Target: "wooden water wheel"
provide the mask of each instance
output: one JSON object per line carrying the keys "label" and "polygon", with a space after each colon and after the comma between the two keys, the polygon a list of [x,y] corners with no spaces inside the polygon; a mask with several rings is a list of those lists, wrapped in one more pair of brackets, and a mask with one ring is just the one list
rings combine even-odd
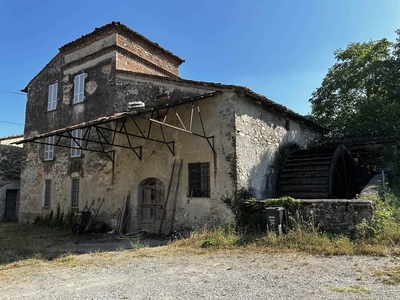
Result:
{"label": "wooden water wheel", "polygon": [[356,184],[357,174],[356,166],[352,154],[345,146],[341,145],[335,149],[333,148],[317,148],[309,150],[298,150],[293,152],[287,159],[282,170],[280,180],[280,195],[301,199],[324,199],[333,198],[350,199],[354,197],[357,190]]}

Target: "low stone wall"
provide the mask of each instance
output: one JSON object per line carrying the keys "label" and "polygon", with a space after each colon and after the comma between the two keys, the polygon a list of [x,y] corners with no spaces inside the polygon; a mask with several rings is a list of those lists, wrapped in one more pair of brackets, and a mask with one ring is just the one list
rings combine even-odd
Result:
{"label": "low stone wall", "polygon": [[364,219],[369,220],[372,218],[374,210],[374,202],[365,200],[318,199],[316,200],[301,200],[300,213],[303,222],[310,224],[320,230],[340,233],[353,234],[357,224],[361,223]]}

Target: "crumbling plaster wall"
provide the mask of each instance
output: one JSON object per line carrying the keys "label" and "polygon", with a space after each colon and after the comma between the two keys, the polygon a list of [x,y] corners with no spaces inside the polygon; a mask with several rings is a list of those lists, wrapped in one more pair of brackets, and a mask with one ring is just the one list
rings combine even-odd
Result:
{"label": "crumbling plaster wall", "polygon": [[[220,198],[234,189],[234,181],[231,175],[231,164],[226,157],[234,157],[233,129],[234,121],[232,94],[226,93],[199,101],[202,116],[207,136],[214,136],[216,154],[214,155],[206,140],[190,134],[164,127],[164,133],[167,141],[175,141],[175,158],[166,145],[138,138],[137,144],[143,147],[143,157],[140,161],[133,152],[125,149],[116,149],[114,198],[119,199],[121,209],[123,204],[122,199],[130,195],[132,207],[131,229],[140,229],[140,192],[138,188],[141,182],[147,178],[153,177],[159,179],[167,190],[169,182],[174,158],[178,162],[183,158],[183,163],[174,226],[176,228],[201,226],[208,223],[212,223],[231,216],[230,212]],[[179,86],[163,82],[151,81],[123,76],[117,76],[117,95],[121,106],[118,110],[129,101],[137,101],[150,102],[155,100],[155,96],[162,94],[168,94],[173,99],[201,94],[208,91],[197,87]],[[188,164],[196,162],[210,162],[210,172],[211,194],[209,198],[190,198],[188,188]],[[191,103],[175,107],[185,125],[189,124]],[[171,221],[172,200],[171,198],[164,223],[164,231],[168,232],[168,227]],[[193,125],[193,132],[201,133],[201,125],[195,110]],[[167,118],[169,124],[180,127],[180,123],[171,110]],[[161,133],[157,125],[153,125],[152,134],[154,138],[161,138]],[[144,129],[148,128],[148,124],[137,117],[138,125]],[[136,132],[133,123],[126,122],[127,127],[130,132]],[[114,210],[112,218],[116,217],[118,211]],[[126,138],[121,136],[121,142]]]}
{"label": "crumbling plaster wall", "polygon": [[[115,61],[110,57],[104,57],[95,62],[91,61],[80,66],[66,70],[62,69],[63,57],[59,55],[41,71],[29,87],[26,114],[26,122],[24,135],[27,137],[87,121],[106,115],[114,114],[114,101],[115,87],[114,83]],[[70,159],[70,150],[66,148],[56,147],[53,161],[44,162],[44,145],[28,143],[25,147],[22,163],[20,201],[20,207],[19,216],[21,221],[32,221],[35,216],[49,210],[42,208],[43,194],[43,180],[52,179],[52,192],[51,209],[55,209],[58,203],[67,212],[70,200],[69,193],[71,174],[88,177],[93,176],[101,183],[102,179],[109,164],[105,162],[103,167],[103,161],[108,159],[100,154],[86,158],[84,152],[81,158]],[[83,102],[73,105],[73,83],[75,75],[85,72],[85,97]],[[56,83],[58,82],[57,110],[47,111],[48,91],[49,85]],[[102,184],[93,195],[97,198],[101,196],[111,197],[111,194],[104,193]],[[70,146],[70,140],[61,140],[60,145]],[[81,186],[81,192],[84,193],[86,186]],[[93,169],[93,163],[98,167]],[[85,171],[89,174],[82,175]]]}
{"label": "crumbling plaster wall", "polygon": [[[310,128],[294,120],[287,116],[282,116],[277,113],[269,111],[263,107],[262,103],[252,103],[252,99],[237,98],[235,102],[235,116],[237,155],[236,157],[237,173],[237,188],[246,190],[249,197],[254,197],[259,199],[273,197],[277,196],[277,190],[276,185],[279,175],[279,171],[274,166],[276,154],[278,150],[286,145],[293,144],[297,144],[299,148],[306,148],[320,137],[321,133]],[[289,131],[285,128],[287,120],[289,121]]]}
{"label": "crumbling plaster wall", "polygon": [[[6,192],[8,190],[19,190],[20,186],[20,174],[21,168],[22,148],[13,146],[0,144],[0,220],[3,218],[5,206]],[[17,201],[18,204],[18,198]]]}
{"label": "crumbling plaster wall", "polygon": [[[48,214],[52,209],[55,213],[58,205],[65,214],[69,212],[71,207],[71,183],[72,177],[80,178],[80,197],[79,210],[83,209],[87,201],[89,206],[95,199],[94,209],[99,206],[98,199],[104,198],[108,200],[112,199],[112,165],[111,161],[103,154],[87,152],[83,151],[81,157],[73,158],[70,157],[70,148],[55,147],[54,155],[54,159],[50,161],[43,161],[44,153],[44,146],[36,144],[28,143],[25,147],[27,148],[24,154],[24,167],[21,174],[21,192],[19,214],[19,220],[26,223],[32,222],[37,215]],[[52,181],[50,207],[43,207],[44,195],[44,180],[48,179]]]}
{"label": "crumbling plaster wall", "polygon": [[[142,139],[132,139],[132,145],[144,147],[141,161],[132,150],[116,148],[114,164],[108,159],[106,155],[83,151],[81,158],[70,158],[70,149],[55,147],[54,160],[43,162],[44,152],[44,145],[29,144],[24,159],[22,202],[19,217],[23,221],[32,221],[37,214],[48,213],[59,205],[65,213],[70,209],[70,196],[71,176],[80,177],[80,198],[79,209],[82,209],[87,201],[89,205],[95,200],[94,210],[98,208],[101,200],[105,199],[99,214],[99,220],[105,221],[111,225],[115,225],[117,216],[123,206],[124,200],[129,194],[133,210],[131,216],[131,231],[140,228],[140,208],[139,185],[144,179],[153,177],[162,181],[167,190],[174,157],[166,145]],[[207,136],[215,136],[215,156],[205,139],[164,127],[166,141],[175,141],[175,160],[183,159],[183,164],[174,225],[175,228],[200,226],[230,216],[230,212],[221,199],[222,195],[234,190],[234,182],[229,174],[232,166],[226,157],[234,157],[233,131],[234,121],[232,94],[226,93],[199,101],[202,116]],[[181,97],[198,95],[207,92],[207,90],[187,85],[178,86],[168,82],[125,76],[118,76],[116,85],[117,89],[116,96],[109,104],[113,106],[116,112],[126,111],[128,102],[133,100],[146,102],[155,101],[158,95],[167,94],[174,99]],[[188,198],[188,162],[210,162],[211,194],[209,198]],[[45,179],[52,179],[52,195],[50,208],[43,208],[43,187]],[[185,124],[189,123],[191,103],[176,107]],[[168,231],[168,227],[171,221],[172,210],[171,199],[164,225],[164,231]],[[195,110],[193,132],[201,133],[201,125]],[[172,109],[167,119],[175,126],[181,126]],[[139,116],[136,121],[146,130],[148,124]],[[117,142],[128,144],[124,135],[117,135]],[[160,135],[159,127],[154,125],[153,135]],[[129,131],[135,130],[132,123],[126,123]],[[113,150],[110,146],[107,150]]]}
{"label": "crumbling plaster wall", "polygon": [[[113,98],[115,90],[113,76],[112,74],[115,70],[115,59],[105,57],[98,63],[89,62],[79,67],[66,70],[62,70],[63,56],[57,56],[37,77],[31,84],[28,89],[28,94],[26,110],[26,119],[24,135],[29,136],[35,133],[42,133],[72,125],[106,115],[111,115],[114,113]],[[74,81],[74,77],[81,73],[85,73],[85,99],[82,103],[73,104]],[[49,86],[58,82],[57,107],[55,110],[47,111],[48,97],[48,92]]]}

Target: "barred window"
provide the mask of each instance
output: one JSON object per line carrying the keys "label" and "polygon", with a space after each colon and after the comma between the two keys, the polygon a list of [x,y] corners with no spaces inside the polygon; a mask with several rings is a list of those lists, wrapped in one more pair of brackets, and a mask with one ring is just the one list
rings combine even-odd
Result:
{"label": "barred window", "polygon": [[196,197],[210,197],[210,165],[207,161],[207,163],[192,163],[188,164],[189,182],[189,196]]}
{"label": "barred window", "polygon": [[44,183],[44,190],[43,207],[50,207],[51,199],[51,189],[52,181],[50,180],[45,180]]}
{"label": "barred window", "polygon": [[78,207],[79,199],[79,178],[72,178],[71,185],[71,207],[76,208]]}

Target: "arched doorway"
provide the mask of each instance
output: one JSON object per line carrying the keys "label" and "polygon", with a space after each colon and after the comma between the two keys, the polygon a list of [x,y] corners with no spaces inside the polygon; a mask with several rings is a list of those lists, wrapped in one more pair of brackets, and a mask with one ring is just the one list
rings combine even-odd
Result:
{"label": "arched doorway", "polygon": [[147,230],[153,232],[159,230],[160,223],[162,216],[165,201],[164,184],[159,180],[155,178],[148,178],[143,180],[139,188],[141,200],[141,221],[140,228],[143,230]]}

